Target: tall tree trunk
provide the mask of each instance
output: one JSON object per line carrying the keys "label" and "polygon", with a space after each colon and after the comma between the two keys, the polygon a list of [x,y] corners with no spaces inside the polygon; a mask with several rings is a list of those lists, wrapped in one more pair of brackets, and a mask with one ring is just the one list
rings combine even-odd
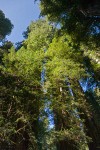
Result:
{"label": "tall tree trunk", "polygon": [[28,134],[26,130],[25,123],[21,121],[19,121],[17,125],[17,129],[18,133],[15,135],[15,144],[16,142],[15,150],[28,150],[29,142],[29,138]]}
{"label": "tall tree trunk", "polygon": [[[94,111],[93,113],[93,109],[95,106],[93,105],[94,101],[91,106],[90,100],[91,101],[91,99],[89,100],[90,97],[87,98],[83,90],[80,85],[80,83],[76,80],[74,80],[72,84],[74,85],[73,88],[74,94],[76,101],[78,101],[80,105],[80,109],[79,107],[78,110],[80,113],[80,117],[85,120],[84,124],[85,124],[87,131],[86,129],[86,134],[90,137],[92,138],[92,142],[89,143],[89,150],[98,150],[100,147],[100,141],[99,143],[100,137],[100,123],[99,125],[97,124],[96,123],[95,119],[96,115]],[[90,118],[88,114],[90,113]],[[89,107],[90,105],[90,109]],[[88,110],[89,108],[89,112]],[[82,113],[84,114],[81,114]]]}
{"label": "tall tree trunk", "polygon": [[[67,129],[70,129],[70,123],[69,125],[70,116],[68,112],[66,110],[66,104],[67,106],[66,100],[66,96],[70,95],[70,93],[68,88],[69,87],[65,85],[67,84],[63,84],[62,86],[59,86],[59,84],[57,84],[57,88],[55,88],[54,92],[55,93],[51,96],[56,97],[56,103],[53,109],[54,117],[55,130],[58,132],[62,131],[62,132]],[[77,147],[77,145],[74,140],[71,140],[66,137],[67,138],[59,139],[56,144],[57,150],[78,150]],[[62,107],[65,106],[64,108]]]}
{"label": "tall tree trunk", "polygon": [[[68,122],[68,117],[70,117],[67,113],[66,115],[66,111],[64,116],[64,110],[61,111],[63,112],[59,112],[60,114],[61,115],[57,114],[59,113],[54,111],[55,117],[54,121],[55,119],[55,130],[59,132],[60,131],[62,131],[70,128]],[[56,143],[57,150],[78,150],[77,147],[77,145],[74,140],[69,140],[67,137],[61,140],[58,140],[57,145]]]}

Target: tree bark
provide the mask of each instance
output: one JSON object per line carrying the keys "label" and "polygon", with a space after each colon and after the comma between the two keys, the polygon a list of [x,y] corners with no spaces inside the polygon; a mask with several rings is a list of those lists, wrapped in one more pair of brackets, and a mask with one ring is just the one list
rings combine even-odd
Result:
{"label": "tree bark", "polygon": [[[89,146],[89,150],[99,150],[100,146],[100,124],[96,124],[95,118],[96,114],[94,113],[92,108],[94,108],[95,107],[92,102],[92,107],[90,102],[91,100],[91,99],[89,100],[90,97],[88,97],[88,100],[81,86],[80,87],[80,83],[76,80],[72,81],[75,83],[72,85],[75,85],[73,91],[74,91],[74,95],[76,100],[79,101],[80,105],[82,105],[82,102],[84,107],[82,108],[78,108],[78,110],[80,113],[80,118],[85,120],[84,124],[85,124],[87,130],[85,131],[87,135],[88,136],[92,138],[92,142],[90,142],[88,146]],[[88,115],[88,110],[85,110],[89,108],[90,118]],[[84,105],[86,104],[86,108],[85,107]],[[91,108],[87,107],[90,106]],[[81,102],[80,100],[81,98]],[[84,114],[81,114],[82,113]]]}
{"label": "tree bark", "polygon": [[[58,82],[57,87],[55,90],[54,95],[51,95],[55,97],[55,95],[57,99],[56,106],[55,105],[53,109],[54,117],[55,130],[58,132],[68,129],[70,129],[70,123],[69,125],[70,116],[68,112],[67,113],[66,108],[62,108],[62,105],[66,105],[65,106],[67,105],[66,100],[66,98],[67,94],[71,94],[70,93],[68,86],[66,86],[66,82],[64,85],[62,82],[62,87],[60,82],[60,86]],[[77,147],[77,145],[74,140],[69,140],[67,137],[61,140],[59,139],[56,143],[57,150],[78,150]]]}
{"label": "tree bark", "polygon": [[[25,125],[25,123],[21,121],[19,121],[17,125],[17,129],[18,133],[15,135],[15,144],[16,142],[15,150],[28,150],[29,142],[29,138],[28,134],[26,130],[26,127],[24,127]],[[18,130],[19,130],[20,131],[18,131]]]}

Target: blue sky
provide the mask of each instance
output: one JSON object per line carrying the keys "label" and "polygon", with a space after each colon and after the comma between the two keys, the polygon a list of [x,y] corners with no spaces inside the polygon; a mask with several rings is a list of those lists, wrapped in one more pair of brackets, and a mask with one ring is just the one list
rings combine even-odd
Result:
{"label": "blue sky", "polygon": [[7,18],[9,18],[14,26],[14,30],[13,28],[11,35],[8,37],[7,35],[7,39],[13,42],[13,43],[20,42],[20,41],[24,39],[23,38],[22,33],[24,32],[31,22],[31,21],[36,20],[38,19],[39,15],[40,12],[39,7],[37,3],[35,4],[34,5],[34,0],[0,0],[0,8],[4,13]]}

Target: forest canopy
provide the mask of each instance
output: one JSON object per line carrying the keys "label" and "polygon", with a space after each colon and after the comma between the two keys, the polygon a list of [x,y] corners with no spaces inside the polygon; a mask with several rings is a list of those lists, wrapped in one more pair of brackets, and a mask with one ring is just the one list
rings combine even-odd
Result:
{"label": "forest canopy", "polygon": [[[99,7],[99,1],[88,1],[84,4],[83,1],[64,0],[60,1],[54,0],[46,1],[48,0],[40,0],[41,10],[41,14],[47,16],[48,20],[44,18],[31,22],[24,34],[25,39],[17,44],[17,48],[9,41],[4,42],[2,46],[0,46],[0,149],[3,150],[100,150],[100,93],[99,89],[100,85],[100,77],[99,73],[100,69],[99,36],[99,9],[95,9],[94,5]],[[0,28],[1,38],[2,39],[11,32],[12,27],[13,27],[10,20],[5,18],[4,14],[1,11],[1,18],[7,21],[1,22]],[[58,22],[61,28],[54,26]],[[94,27],[96,28],[92,34]],[[7,24],[4,27],[3,23]],[[98,26],[98,33],[97,31]]]}
{"label": "forest canopy", "polygon": [[98,45],[98,41],[100,40],[100,1],[98,0],[64,0],[60,1],[56,0],[49,0],[51,1],[45,0],[40,0],[41,15],[43,16],[47,16],[47,17],[51,22],[55,22],[61,25],[61,28],[71,35],[72,39],[76,42],[80,43],[81,41],[87,43],[92,41]]}
{"label": "forest canopy", "polygon": [[5,17],[5,15],[1,9],[0,11],[0,41],[4,39],[6,36],[7,34],[8,36],[11,32],[13,28],[13,26],[11,22],[8,18]]}

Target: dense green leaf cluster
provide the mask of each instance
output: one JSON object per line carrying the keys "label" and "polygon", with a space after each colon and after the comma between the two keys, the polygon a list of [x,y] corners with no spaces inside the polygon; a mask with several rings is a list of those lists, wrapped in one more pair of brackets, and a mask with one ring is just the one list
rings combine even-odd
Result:
{"label": "dense green leaf cluster", "polygon": [[86,1],[80,0],[48,0],[40,0],[41,15],[43,16],[47,16],[47,17],[51,22],[55,22],[59,24],[60,24],[61,28],[69,34],[70,34],[74,42],[79,42],[77,43],[83,42],[88,43],[90,40],[98,45],[98,41],[100,40],[100,4],[99,0],[95,0],[89,1],[91,0]]}
{"label": "dense green leaf cluster", "polygon": [[[99,140],[100,136],[99,133],[100,129],[99,116],[100,111],[99,98],[99,91],[98,80],[99,60],[97,61],[98,56],[97,55],[98,49],[94,43],[91,47],[94,48],[93,51],[90,51],[90,47],[83,43],[80,45],[76,43],[72,39],[72,37],[65,32],[61,32],[58,37],[59,29],[57,29],[45,20],[40,19],[35,22],[32,22],[28,28],[25,34],[27,34],[27,38],[22,42],[20,47],[16,50],[12,44],[13,43],[7,42],[1,46],[0,51],[0,58],[1,62],[0,67],[0,132],[0,146],[1,150],[61,150],[95,150],[100,146]],[[84,92],[81,86],[86,81],[88,85],[91,81],[91,86]],[[57,5],[61,4],[60,0]],[[97,65],[95,67],[95,60]],[[96,74],[97,78],[94,78]]]}
{"label": "dense green leaf cluster", "polygon": [[9,35],[10,34],[13,27],[12,23],[11,22],[8,18],[6,18],[4,13],[2,13],[4,12],[0,10],[0,41],[4,39],[6,36],[7,35]]}

